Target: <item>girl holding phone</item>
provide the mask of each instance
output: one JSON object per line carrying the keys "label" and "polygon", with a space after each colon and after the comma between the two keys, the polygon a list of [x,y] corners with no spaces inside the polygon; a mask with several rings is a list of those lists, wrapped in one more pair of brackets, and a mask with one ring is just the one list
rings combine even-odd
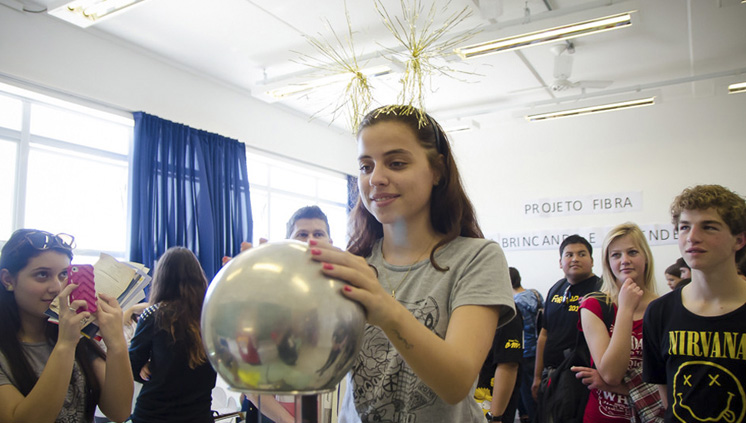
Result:
{"label": "girl holding phone", "polygon": [[[101,335],[107,348],[106,354],[91,340],[81,336],[80,331],[90,316],[85,300],[69,301],[69,295],[78,287],[73,284],[65,286],[74,244],[72,236],[28,229],[15,231],[3,248],[0,257],[0,353],[0,422],[93,422],[96,405],[112,421],[124,421],[129,417],[133,392],[133,383],[122,325],[122,312],[116,300],[102,293],[98,295],[96,316]],[[59,298],[59,325],[49,323],[45,313],[55,297]],[[84,311],[76,313],[82,307]]]}

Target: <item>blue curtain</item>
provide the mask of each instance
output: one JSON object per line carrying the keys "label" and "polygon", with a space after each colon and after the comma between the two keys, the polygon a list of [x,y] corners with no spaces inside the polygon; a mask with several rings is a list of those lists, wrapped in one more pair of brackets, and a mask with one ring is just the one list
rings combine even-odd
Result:
{"label": "blue curtain", "polygon": [[193,251],[198,258],[209,280],[220,270],[222,256],[240,253],[240,242],[252,240],[252,222],[245,145],[235,140],[172,122],[137,111],[134,115],[135,123],[132,187],[133,200],[130,259],[152,268],[156,259],[172,246],[183,246]]}

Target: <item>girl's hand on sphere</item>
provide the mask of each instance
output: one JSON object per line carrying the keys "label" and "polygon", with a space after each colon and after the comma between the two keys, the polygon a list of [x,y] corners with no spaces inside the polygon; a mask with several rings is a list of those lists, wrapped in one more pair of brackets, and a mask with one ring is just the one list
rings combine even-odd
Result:
{"label": "girl's hand on sphere", "polygon": [[368,323],[381,327],[385,327],[391,319],[395,319],[395,313],[391,313],[393,308],[399,305],[392,295],[383,289],[378,280],[378,276],[375,269],[367,264],[364,258],[339,249],[325,242],[316,240],[308,240],[312,259],[322,263],[322,271],[325,275],[345,281],[349,283],[341,290],[344,296],[361,304],[365,309]]}

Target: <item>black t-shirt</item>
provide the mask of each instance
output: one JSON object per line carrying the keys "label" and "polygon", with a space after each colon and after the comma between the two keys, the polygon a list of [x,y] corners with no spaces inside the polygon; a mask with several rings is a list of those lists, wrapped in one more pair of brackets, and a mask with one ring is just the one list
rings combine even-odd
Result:
{"label": "black t-shirt", "polygon": [[[188,351],[185,343],[181,341],[174,343],[172,336],[165,330],[159,329],[155,323],[158,304],[144,310],[138,321],[136,332],[130,344],[129,355],[135,380],[143,383],[142,390],[137,398],[132,420],[138,423],[158,422],[201,423],[214,422],[211,410],[212,399],[211,395],[216,383],[216,373],[208,361],[191,370],[188,363]],[[151,377],[149,381],[144,381],[139,377],[140,369],[150,360]]]}
{"label": "black t-shirt", "polygon": [[579,307],[582,298],[589,293],[600,290],[601,279],[594,275],[572,286],[565,278],[561,279],[550,289],[546,298],[542,326],[547,332],[547,337],[544,346],[544,367],[556,367],[564,360],[564,351],[574,347],[578,331]]}
{"label": "black t-shirt", "polygon": [[492,389],[490,385],[490,381],[494,376],[495,370],[498,364],[511,362],[518,363],[522,362],[523,352],[523,321],[520,313],[516,313],[515,317],[505,325],[497,330],[493,339],[492,347],[484,363],[479,376],[478,387],[482,387]]}
{"label": "black t-shirt", "polygon": [[[488,388],[492,394],[493,390],[490,383],[494,375],[498,364],[507,363],[521,363],[523,355],[523,320],[520,313],[516,313],[515,317],[505,325],[497,330],[493,339],[492,347],[479,374],[478,383],[478,387]],[[511,397],[503,413],[504,416],[515,416],[518,400],[518,390],[514,388]],[[516,379],[516,387],[519,382],[518,376]],[[506,417],[505,421],[513,421],[507,419]]]}
{"label": "black t-shirt", "polygon": [[645,313],[643,327],[643,378],[645,382],[667,385],[668,407],[665,417],[665,422],[743,422],[746,416],[746,320],[746,304],[731,312],[720,316],[698,316],[682,306],[681,289],[676,289],[652,302]]}

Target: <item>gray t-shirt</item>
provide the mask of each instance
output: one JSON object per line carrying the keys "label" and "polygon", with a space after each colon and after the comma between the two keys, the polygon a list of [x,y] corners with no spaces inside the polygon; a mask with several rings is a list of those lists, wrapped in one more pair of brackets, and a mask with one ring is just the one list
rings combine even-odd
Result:
{"label": "gray t-shirt", "polygon": [[[85,390],[86,381],[76,362],[73,366],[72,376],[62,408],[55,421],[57,423],[68,423],[89,422],[93,421],[86,417],[85,408]],[[40,343],[21,343],[23,350],[32,368],[38,377],[41,373],[54,347],[45,341]],[[11,368],[5,356],[0,351],[0,386],[11,384],[17,387],[16,383],[13,381]]]}
{"label": "gray t-shirt", "polygon": [[[445,272],[437,271],[427,258],[411,266],[392,266],[383,260],[379,239],[366,261],[378,270],[379,281],[387,292],[395,289],[397,299],[423,324],[439,336],[445,338],[450,316],[456,308],[465,305],[500,305],[500,326],[514,318],[515,311],[506,259],[499,245],[489,240],[459,237],[438,250],[434,256],[439,266],[450,268]],[[484,422],[484,416],[473,396],[477,381],[476,376],[469,395],[456,405],[449,405],[435,394],[413,371],[393,346],[380,328],[366,324],[362,349],[347,379],[348,383],[339,419],[340,423],[397,422],[417,423],[430,422]]]}

